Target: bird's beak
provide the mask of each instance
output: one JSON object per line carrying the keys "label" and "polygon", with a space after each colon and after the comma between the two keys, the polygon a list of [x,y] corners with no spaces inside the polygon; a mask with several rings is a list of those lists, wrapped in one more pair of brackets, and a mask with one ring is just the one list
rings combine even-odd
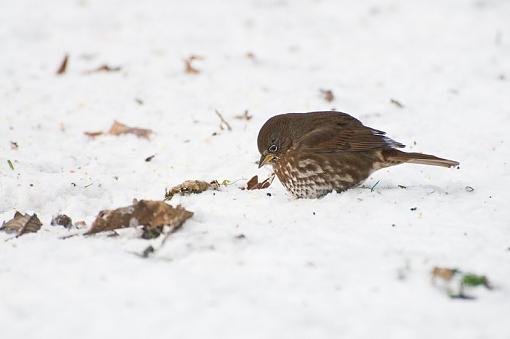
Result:
{"label": "bird's beak", "polygon": [[263,153],[259,161],[259,165],[258,167],[260,168],[265,165],[271,162],[275,157],[275,156],[269,153]]}

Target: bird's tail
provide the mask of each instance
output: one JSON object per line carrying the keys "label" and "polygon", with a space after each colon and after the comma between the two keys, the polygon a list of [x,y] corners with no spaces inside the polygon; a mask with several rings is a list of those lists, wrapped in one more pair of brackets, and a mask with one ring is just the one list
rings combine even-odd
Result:
{"label": "bird's tail", "polygon": [[394,149],[387,149],[382,151],[382,155],[386,162],[390,165],[401,163],[410,163],[428,165],[447,167],[455,167],[459,165],[459,162],[451,160],[441,158],[431,155],[419,153],[409,153],[401,151]]}

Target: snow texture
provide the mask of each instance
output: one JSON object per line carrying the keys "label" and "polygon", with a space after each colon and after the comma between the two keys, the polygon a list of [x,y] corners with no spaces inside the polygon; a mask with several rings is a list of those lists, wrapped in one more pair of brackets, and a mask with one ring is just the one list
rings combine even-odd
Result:
{"label": "snow texture", "polygon": [[[16,210],[37,214],[44,224],[39,232],[15,238],[0,231],[0,334],[9,338],[510,338],[510,144],[510,2],[493,0],[373,1],[240,1],[0,0],[0,222],[10,220]],[[407,145],[406,149],[459,160],[460,170],[406,164],[375,172],[362,187],[316,200],[294,200],[276,180],[268,190],[248,191],[239,190],[251,176],[267,177],[269,169],[257,169],[256,135],[263,122],[276,113],[333,109],[350,113],[368,126],[388,132],[388,136]],[[100,210],[129,205],[133,199],[161,199],[166,188],[188,179],[239,181],[220,191],[172,199],[196,214],[152,258],[143,259],[134,254],[161,240],[141,240],[137,229],[119,230],[120,236],[61,237],[78,231],[50,225],[51,218],[61,212],[90,225]],[[429,283],[433,266],[455,267],[488,276],[495,286],[494,291],[475,290],[476,301],[451,299]],[[115,119],[128,125],[155,130],[150,141],[130,135],[89,138],[82,132],[108,129]],[[185,74],[183,61],[191,55],[205,57],[192,63],[200,74]],[[119,72],[83,74],[104,64],[123,67]],[[67,72],[59,77],[55,73],[66,52],[70,56]],[[220,130],[215,108],[229,121],[233,131]],[[332,90],[336,99],[328,104],[319,89]],[[235,119],[247,109],[253,117],[250,121]],[[20,146],[11,150],[11,140]]]}

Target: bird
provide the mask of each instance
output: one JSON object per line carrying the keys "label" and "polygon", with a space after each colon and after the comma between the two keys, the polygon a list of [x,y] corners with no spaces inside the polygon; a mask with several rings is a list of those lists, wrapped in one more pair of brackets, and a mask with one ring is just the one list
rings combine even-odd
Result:
{"label": "bird", "polygon": [[333,191],[342,192],[360,184],[376,170],[405,163],[450,167],[458,166],[459,162],[441,158],[428,154],[400,151],[405,145],[388,137],[385,132],[366,126],[360,121],[349,114],[335,111],[319,111],[304,113],[288,113],[276,115],[267,120],[260,130],[257,139],[257,144],[260,155],[259,166],[271,165],[275,174],[287,191],[297,198],[319,198]]}

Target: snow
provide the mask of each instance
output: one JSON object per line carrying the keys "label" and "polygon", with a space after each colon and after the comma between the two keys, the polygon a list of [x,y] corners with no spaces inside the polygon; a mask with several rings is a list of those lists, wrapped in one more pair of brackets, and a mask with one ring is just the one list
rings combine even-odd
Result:
{"label": "snow", "polygon": [[[0,332],[4,338],[138,338],[509,338],[510,282],[510,136],[510,3],[506,1],[325,1],[118,1],[83,0],[67,1],[0,0],[0,77],[0,221],[8,221],[16,210],[37,214],[43,223],[41,231],[14,239],[0,231]],[[377,171],[364,186],[317,200],[294,200],[276,180],[268,190],[246,191],[239,190],[252,175],[267,176],[270,169],[257,170],[256,136],[261,125],[273,114],[334,108],[354,115],[367,125],[388,132],[389,136],[412,149],[460,161],[460,170],[408,165]],[[62,237],[77,231],[50,226],[51,217],[61,212],[90,225],[100,210],[129,205],[133,198],[161,199],[166,188],[188,179],[229,180],[237,182],[221,191],[171,199],[195,213],[152,259],[135,256],[150,244],[157,246],[162,239],[141,240],[136,229],[119,230],[120,236]],[[430,283],[430,272],[434,266],[452,267],[487,275],[496,287],[493,291],[474,289],[475,301],[450,299]],[[87,138],[82,132],[108,129],[115,119],[129,125],[152,129],[156,133],[149,141],[130,136]],[[205,57],[193,64],[201,74],[185,74],[183,60],[192,54]],[[103,64],[123,67],[119,73],[82,74]],[[67,73],[59,77],[54,74],[65,53],[70,55]],[[331,104],[322,100],[319,89],[332,89],[336,98]],[[220,130],[216,108],[232,126],[232,131]],[[233,118],[247,109],[254,117],[248,121]],[[390,103],[391,98],[403,103],[403,109]],[[10,141],[20,144],[17,150],[11,149]],[[150,163],[143,159],[156,154]],[[6,161],[13,160],[14,172]]]}

